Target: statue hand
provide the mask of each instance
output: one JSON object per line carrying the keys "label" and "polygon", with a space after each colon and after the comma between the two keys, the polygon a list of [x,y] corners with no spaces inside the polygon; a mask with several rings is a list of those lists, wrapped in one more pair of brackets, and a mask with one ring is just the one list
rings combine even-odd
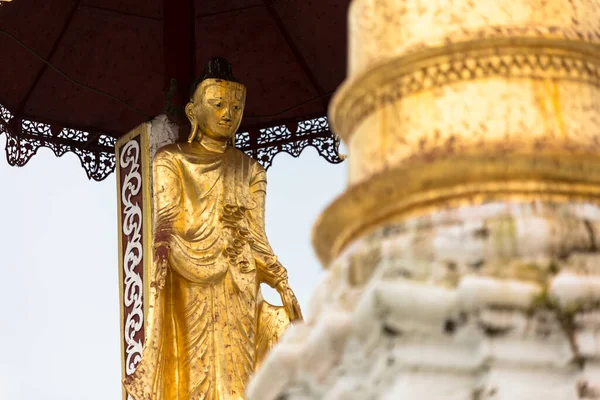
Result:
{"label": "statue hand", "polygon": [[155,261],[168,259],[168,248],[166,244],[160,243],[156,243],[154,246],[154,259]]}
{"label": "statue hand", "polygon": [[166,246],[161,245],[156,247],[154,253],[154,275],[152,278],[152,286],[158,289],[162,289],[164,286],[168,265],[168,250]]}
{"label": "statue hand", "polygon": [[303,319],[302,313],[299,304],[295,295],[292,290],[289,286],[287,280],[284,280],[279,283],[276,288],[282,298],[282,302],[288,316],[291,322],[302,321]]}

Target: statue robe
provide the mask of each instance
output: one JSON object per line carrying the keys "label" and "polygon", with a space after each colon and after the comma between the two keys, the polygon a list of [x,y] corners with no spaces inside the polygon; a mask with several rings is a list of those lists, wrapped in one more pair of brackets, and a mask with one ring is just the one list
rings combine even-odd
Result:
{"label": "statue robe", "polygon": [[266,174],[261,165],[235,148],[228,148],[222,152],[210,150],[196,143],[165,146],[156,154],[154,164],[155,246],[162,245],[168,248],[168,267],[165,274],[158,273],[156,264],[150,270],[151,288],[145,346],[141,362],[134,374],[124,380],[126,391],[136,400],[236,400],[244,398],[245,385],[261,358],[290,322],[282,307],[274,307],[261,300],[260,283],[264,282],[273,287],[288,277],[286,271],[277,261],[267,240],[264,228],[264,206],[266,190]]}

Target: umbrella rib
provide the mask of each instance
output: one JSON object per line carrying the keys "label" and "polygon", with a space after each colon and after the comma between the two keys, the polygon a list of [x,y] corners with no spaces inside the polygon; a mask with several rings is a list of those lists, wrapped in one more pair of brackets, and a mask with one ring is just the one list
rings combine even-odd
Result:
{"label": "umbrella rib", "polygon": [[0,34],[3,34],[11,39],[21,46],[30,53],[56,72],[68,81],[78,86],[96,93],[105,97],[109,98],[118,103],[143,116],[148,119],[152,119],[145,112],[113,95],[80,82],[72,78],[47,60],[34,50],[10,33],[5,30],[0,28]]}
{"label": "umbrella rib", "polygon": [[[78,7],[81,0],[77,0],[72,7],[62,28],[49,53],[47,59],[51,60],[54,55],[66,32],[76,12]],[[38,72],[32,84],[22,100],[16,110],[16,114],[21,115],[28,101],[44,73],[48,64],[44,63]]]}
{"label": "umbrella rib", "polygon": [[[272,0],[263,0],[263,2],[267,8],[271,16],[288,45],[302,69],[320,97],[327,97],[327,94],[318,82],[315,76],[297,47],[279,15],[273,5]],[[325,109],[327,109],[327,103],[324,102]]]}
{"label": "umbrella rib", "polygon": [[163,19],[150,16],[121,11],[105,7],[103,7],[87,4],[81,4],[80,7],[103,12],[112,14],[116,14],[122,16],[137,18],[160,22]]}
{"label": "umbrella rib", "polygon": [[237,12],[259,7],[263,7],[263,5],[261,4],[255,4],[249,6],[241,7],[227,10],[216,12],[201,14],[196,15],[195,18],[197,19],[201,19],[203,18],[216,16],[225,14]]}
{"label": "umbrella rib", "polygon": [[327,92],[290,107],[286,109],[280,111],[274,114],[264,115],[252,115],[244,116],[245,119],[249,119],[268,118],[276,117],[303,106],[314,101],[328,97],[329,97],[335,93],[335,89],[331,91]]}

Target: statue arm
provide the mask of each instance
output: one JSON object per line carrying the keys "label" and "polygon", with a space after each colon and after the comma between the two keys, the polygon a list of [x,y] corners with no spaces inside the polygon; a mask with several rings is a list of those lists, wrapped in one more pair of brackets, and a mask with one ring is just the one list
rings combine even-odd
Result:
{"label": "statue arm", "polygon": [[277,290],[280,295],[287,314],[290,321],[297,321],[303,319],[299,304],[292,290],[289,286],[287,272],[275,256],[266,236],[264,219],[266,190],[266,172],[257,162],[256,167],[258,171],[254,174],[251,185],[251,190],[256,206],[250,213],[251,219],[250,229],[254,240],[252,246],[254,252],[259,278],[259,280],[268,284]]}
{"label": "statue arm", "polygon": [[154,228],[153,243],[154,259],[157,264],[157,269],[156,284],[162,288],[166,271],[166,266],[174,223],[177,215],[182,191],[181,175],[176,161],[169,152],[158,152],[154,160],[153,171],[154,201]]}
{"label": "statue arm", "polygon": [[283,281],[287,281],[287,271],[278,260],[273,251],[269,243],[266,235],[264,218],[265,214],[266,180],[266,173],[262,167],[257,164],[256,171],[253,177],[250,188],[256,207],[250,211],[250,229],[253,240],[251,245],[259,274],[260,280],[275,288]]}

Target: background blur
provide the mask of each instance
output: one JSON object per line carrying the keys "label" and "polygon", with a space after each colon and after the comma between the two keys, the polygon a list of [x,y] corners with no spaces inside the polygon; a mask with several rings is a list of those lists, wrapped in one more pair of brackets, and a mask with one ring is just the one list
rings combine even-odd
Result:
{"label": "background blur", "polygon": [[[118,282],[116,189],[114,173],[101,183],[89,181],[76,156],[68,153],[58,160],[49,149],[43,149],[23,168],[10,167],[4,159],[0,160],[0,302],[0,400],[117,400],[121,398],[121,373]],[[268,173],[266,228],[272,247],[288,270],[291,284],[306,314],[306,305],[314,287],[321,277],[322,269],[315,257],[310,242],[312,226],[318,215],[346,187],[346,168],[345,164],[332,165],[318,155],[315,149],[307,148],[298,160],[284,153],[278,155]],[[277,302],[277,293],[266,290],[266,300]],[[0,136],[0,149],[4,149],[6,136]]]}

